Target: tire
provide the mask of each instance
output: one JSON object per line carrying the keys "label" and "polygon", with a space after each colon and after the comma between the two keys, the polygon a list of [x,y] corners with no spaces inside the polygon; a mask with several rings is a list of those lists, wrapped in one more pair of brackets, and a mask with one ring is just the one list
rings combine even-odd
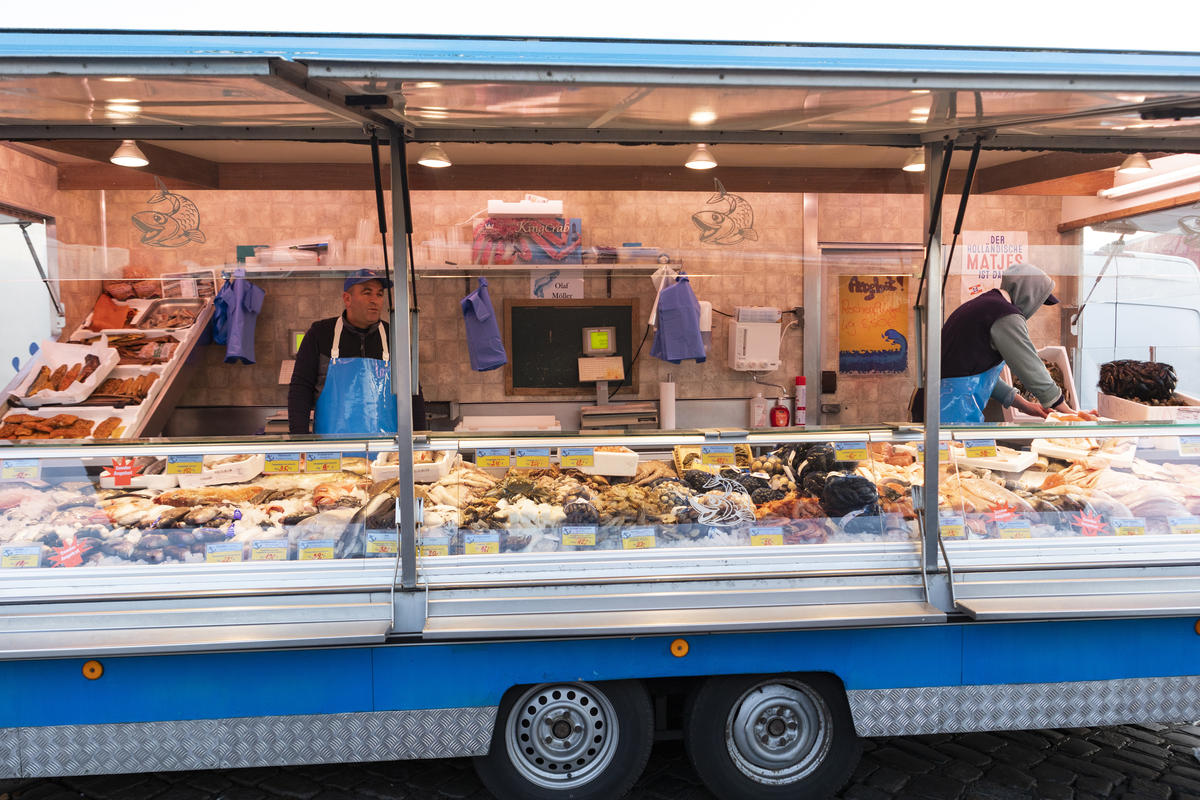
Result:
{"label": "tire", "polygon": [[793,675],[726,676],[707,679],[690,699],[684,721],[685,745],[694,768],[711,792],[723,800],[773,800],[777,798],[825,799],[843,787],[858,762],[860,751],[844,690],[839,680],[829,674]]}
{"label": "tire", "polygon": [[476,771],[487,788],[501,800],[614,800],[627,793],[644,770],[653,741],[653,713],[649,695],[640,681],[624,681],[601,683],[559,683],[511,688],[502,699],[488,755],[474,759]]}

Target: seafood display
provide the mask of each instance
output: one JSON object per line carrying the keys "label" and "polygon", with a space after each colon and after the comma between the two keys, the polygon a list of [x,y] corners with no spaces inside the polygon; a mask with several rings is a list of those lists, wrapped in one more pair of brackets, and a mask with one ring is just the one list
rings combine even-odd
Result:
{"label": "seafood display", "polygon": [[11,413],[0,422],[0,439],[60,439],[111,438],[118,434],[121,421],[118,417],[109,417],[99,423],[70,414],[56,414],[52,416],[40,416],[31,414]]}
{"label": "seafood display", "polygon": [[122,379],[118,378],[109,378],[102,382],[88,399],[87,404],[111,404],[115,401],[133,403],[139,403],[145,400],[149,393],[150,389],[159,376],[154,371],[141,376]]}
{"label": "seafood display", "polygon": [[186,328],[192,326],[199,316],[205,304],[205,300],[171,299],[166,299],[157,301],[148,308],[143,318],[138,322],[137,327],[144,330]]}

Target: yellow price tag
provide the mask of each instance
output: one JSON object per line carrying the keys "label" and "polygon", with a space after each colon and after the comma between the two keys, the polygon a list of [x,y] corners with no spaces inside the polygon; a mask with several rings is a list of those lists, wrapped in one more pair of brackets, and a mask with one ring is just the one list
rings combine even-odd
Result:
{"label": "yellow price tag", "polygon": [[476,465],[482,468],[508,468],[511,464],[511,451],[503,449],[478,449],[476,452]]}
{"label": "yellow price tag", "polygon": [[440,543],[436,543],[431,540],[426,540],[418,545],[418,552],[421,557],[436,557],[449,555],[449,547],[448,540],[445,540]]}
{"label": "yellow price tag", "polygon": [[835,459],[841,461],[864,461],[869,459],[868,449],[866,443],[856,442],[834,443]]}
{"label": "yellow price tag", "polygon": [[960,515],[941,515],[939,521],[939,533],[943,539],[966,539],[966,534],[965,523],[964,518]]}
{"label": "yellow price tag", "polygon": [[562,546],[583,546],[590,547],[595,546],[597,526],[565,526],[562,528],[561,541]]}
{"label": "yellow price tag", "polygon": [[622,545],[623,549],[648,549],[656,547],[655,529],[652,527],[637,527],[624,530],[621,533]]}
{"label": "yellow price tag", "polygon": [[515,467],[519,469],[549,469],[550,465],[550,452],[549,448],[519,448],[516,451]]}
{"label": "yellow price tag", "polygon": [[269,474],[300,473],[300,453],[270,453],[265,455],[264,473]]}
{"label": "yellow price tag", "polygon": [[1187,534],[1200,534],[1200,517],[1182,517],[1168,518],[1168,524],[1172,534],[1186,535]]}
{"label": "yellow price tag", "polygon": [[704,465],[715,466],[735,466],[736,464],[733,445],[701,445],[701,462]]}
{"label": "yellow price tag", "polygon": [[39,459],[4,459],[0,468],[0,477],[4,480],[38,480],[40,472]]}
{"label": "yellow price tag", "polygon": [[168,455],[165,473],[174,475],[183,474],[198,474],[202,472],[203,466],[203,460],[201,456],[195,455]]}
{"label": "yellow price tag", "polygon": [[590,468],[595,467],[594,448],[586,447],[560,447],[559,453],[560,466],[564,468]]}
{"label": "yellow price tag", "polygon": [[373,531],[367,533],[366,550],[367,554],[378,554],[395,555],[398,551],[398,538],[396,533],[383,531]]}
{"label": "yellow price tag", "polygon": [[241,542],[218,542],[207,544],[205,548],[205,562],[210,563],[233,563],[243,561],[243,548]]}
{"label": "yellow price tag", "polygon": [[288,539],[270,539],[251,542],[251,561],[261,560],[268,561],[288,561]]}
{"label": "yellow price tag", "polygon": [[1200,437],[1193,437],[1181,436],[1179,439],[1179,454],[1184,457],[1200,457]]}
{"label": "yellow price tag", "polygon": [[304,472],[309,473],[315,473],[336,472],[341,471],[341,459],[340,455],[332,455],[321,453],[306,453],[304,460]]}
{"label": "yellow price tag", "polygon": [[783,546],[783,536],[781,528],[771,527],[751,527],[751,546]]}
{"label": "yellow price tag", "polygon": [[468,534],[464,535],[464,552],[469,555],[484,554],[495,554],[499,552],[499,533],[481,533],[479,534]]}
{"label": "yellow price tag", "polygon": [[1146,535],[1145,520],[1142,518],[1111,518],[1110,522],[1116,535],[1122,536],[1135,535]]}
{"label": "yellow price tag", "polygon": [[19,546],[6,546],[0,549],[0,568],[34,568],[40,566],[41,545],[21,545]]}
{"label": "yellow price tag", "polygon": [[299,560],[334,560],[334,540],[330,539],[316,540],[303,541],[298,543],[298,556]]}
{"label": "yellow price tag", "polygon": [[[938,449],[938,459],[939,463],[945,463],[950,460],[950,456],[948,442],[939,442]],[[924,454],[925,448],[924,443],[918,443],[917,448],[918,452],[917,459],[918,463],[924,463]]]}
{"label": "yellow price tag", "polygon": [[1031,529],[1028,520],[1020,519],[1013,520],[999,521],[996,523],[1001,539],[1019,539],[1032,538]]}
{"label": "yellow price tag", "polygon": [[995,440],[964,440],[965,457],[970,458],[993,458],[997,457],[997,449]]}

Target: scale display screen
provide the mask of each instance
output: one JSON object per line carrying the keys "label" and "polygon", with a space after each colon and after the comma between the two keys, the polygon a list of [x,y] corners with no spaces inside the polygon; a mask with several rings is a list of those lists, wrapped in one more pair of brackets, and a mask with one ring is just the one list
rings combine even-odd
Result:
{"label": "scale display screen", "polygon": [[583,331],[583,351],[585,356],[613,355],[617,352],[616,345],[616,327],[585,327]]}

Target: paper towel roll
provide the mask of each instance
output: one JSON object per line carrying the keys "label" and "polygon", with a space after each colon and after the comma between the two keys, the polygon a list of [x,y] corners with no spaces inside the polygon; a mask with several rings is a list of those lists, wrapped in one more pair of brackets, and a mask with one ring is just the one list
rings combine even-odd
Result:
{"label": "paper towel roll", "polygon": [[676,384],[672,382],[659,382],[659,406],[660,428],[664,430],[673,430],[676,425],[676,410],[675,406],[676,392]]}

